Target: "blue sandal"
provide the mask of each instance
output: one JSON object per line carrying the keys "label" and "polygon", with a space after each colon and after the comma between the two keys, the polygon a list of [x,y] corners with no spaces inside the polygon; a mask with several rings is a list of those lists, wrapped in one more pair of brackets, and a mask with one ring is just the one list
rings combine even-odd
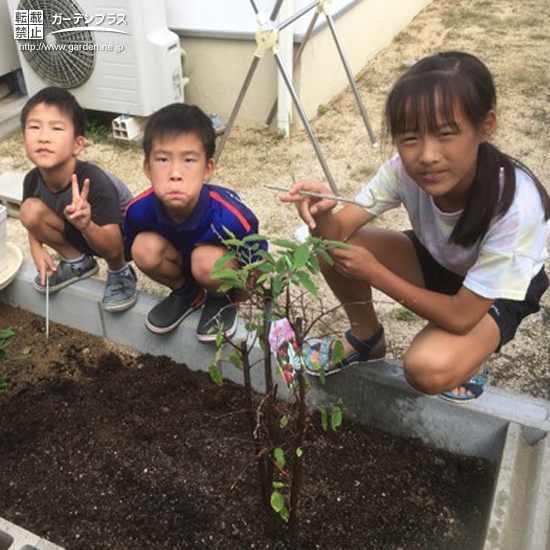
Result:
{"label": "blue sandal", "polygon": [[461,394],[457,394],[450,390],[442,392],[440,395],[444,400],[462,404],[470,402],[479,398],[483,394],[485,385],[487,385],[489,377],[486,363],[484,363],[481,373],[473,376],[467,381],[459,385],[470,393]]}
{"label": "blue sandal", "polygon": [[[380,360],[385,354],[384,328],[380,325],[371,337],[367,340],[361,340],[352,334],[351,330],[347,330],[345,334],[346,339],[355,351],[349,354],[337,363],[331,363],[330,358],[331,358],[332,348],[336,340],[332,339],[328,339],[320,340],[309,346],[304,353],[304,362],[307,373],[314,376],[320,376],[323,369],[325,376],[330,375],[340,371],[345,368],[354,364]],[[371,351],[380,344],[383,346],[383,354],[377,357],[371,357]],[[313,353],[317,355],[316,359],[312,358]]]}

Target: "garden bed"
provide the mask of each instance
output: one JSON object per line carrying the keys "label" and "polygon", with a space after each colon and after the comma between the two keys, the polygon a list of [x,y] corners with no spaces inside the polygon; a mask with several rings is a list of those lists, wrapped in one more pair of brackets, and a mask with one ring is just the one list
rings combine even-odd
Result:
{"label": "garden bed", "polygon": [[495,473],[485,460],[430,449],[417,440],[404,440],[346,420],[341,431],[324,433],[316,420],[309,432],[305,448],[306,474],[299,527],[294,539],[288,533],[274,535],[266,532],[250,442],[247,436],[241,388],[229,383],[218,389],[204,372],[193,372],[167,358],[140,354],[116,347],[102,339],[54,324],[49,341],[43,336],[44,319],[0,303],[1,326],[12,326],[16,331],[9,351],[29,354],[27,359],[0,364],[11,385],[0,406],[0,516],[57,544],[73,549],[116,548],[314,548],[318,547],[405,548],[482,548]]}

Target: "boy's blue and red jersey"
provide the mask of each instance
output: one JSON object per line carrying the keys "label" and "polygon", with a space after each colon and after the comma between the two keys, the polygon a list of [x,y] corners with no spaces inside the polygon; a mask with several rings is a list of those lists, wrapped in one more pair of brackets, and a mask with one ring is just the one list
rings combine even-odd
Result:
{"label": "boy's blue and red jersey", "polygon": [[[232,190],[216,185],[204,183],[196,207],[188,218],[183,222],[177,222],[168,216],[161,201],[156,196],[152,188],[141,193],[127,207],[125,219],[125,245],[127,253],[130,254],[132,245],[137,234],[143,231],[152,231],[166,238],[181,254],[186,266],[194,248],[198,245],[205,244],[223,245],[222,240],[229,238],[225,228],[235,235],[238,240],[252,234],[258,233],[258,219],[248,207],[242,203],[238,195]],[[261,244],[262,250],[268,246],[264,240]]]}

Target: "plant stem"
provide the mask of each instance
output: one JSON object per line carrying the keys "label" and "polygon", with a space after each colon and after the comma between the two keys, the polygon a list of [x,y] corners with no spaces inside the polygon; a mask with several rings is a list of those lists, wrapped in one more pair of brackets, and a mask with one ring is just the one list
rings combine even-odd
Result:
{"label": "plant stem", "polygon": [[[289,526],[292,532],[295,531],[298,515],[298,508],[299,496],[301,489],[303,477],[303,461],[302,456],[298,456],[297,451],[302,449],[307,426],[306,388],[306,384],[302,370],[298,370],[296,374],[299,388],[298,404],[298,409],[297,432],[293,447],[294,452],[289,499]],[[302,318],[296,318],[295,332],[298,349],[301,349],[303,344],[303,322]]]}
{"label": "plant stem", "polygon": [[253,407],[251,376],[251,368],[248,351],[246,347],[246,342],[242,342],[239,349],[241,354],[243,366],[243,374],[245,394],[245,403],[250,433],[253,441],[258,470],[260,484],[262,503],[267,512],[271,513],[270,500],[272,481],[269,472],[269,458],[264,451],[256,429],[256,416]]}

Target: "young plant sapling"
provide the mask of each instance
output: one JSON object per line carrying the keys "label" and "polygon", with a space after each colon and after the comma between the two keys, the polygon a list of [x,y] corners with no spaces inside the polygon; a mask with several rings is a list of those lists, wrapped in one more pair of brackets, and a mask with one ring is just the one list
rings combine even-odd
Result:
{"label": "young plant sapling", "polygon": [[[250,432],[255,450],[263,505],[271,522],[278,517],[287,522],[292,530],[296,524],[299,494],[303,475],[304,437],[310,421],[310,412],[306,405],[306,394],[309,387],[304,372],[302,347],[311,328],[330,312],[322,311],[311,318],[305,295],[318,296],[318,290],[313,279],[321,271],[320,258],[332,266],[332,259],[326,248],[334,247],[347,248],[345,243],[309,237],[301,244],[281,239],[271,239],[258,235],[250,235],[239,241],[232,235],[224,241],[229,251],[217,262],[213,276],[222,281],[220,290],[224,292],[239,292],[247,297],[240,307],[240,313],[245,322],[247,338],[226,338],[220,328],[216,336],[217,353],[210,370],[211,379],[222,385],[221,362],[228,362],[243,371],[244,392]],[[334,404],[330,409],[322,411],[323,427],[337,429],[342,421],[342,408]],[[253,391],[250,370],[258,364],[263,367],[264,389],[258,397]],[[273,357],[287,389],[287,399],[278,399],[279,386],[273,376]],[[344,358],[343,344],[338,339],[331,350],[331,360],[336,362]],[[236,270],[224,268],[230,260],[239,260],[240,268]],[[268,251],[261,246],[262,241],[269,241]],[[257,345],[261,348],[261,358],[257,358]],[[322,382],[324,377],[320,368]]]}

